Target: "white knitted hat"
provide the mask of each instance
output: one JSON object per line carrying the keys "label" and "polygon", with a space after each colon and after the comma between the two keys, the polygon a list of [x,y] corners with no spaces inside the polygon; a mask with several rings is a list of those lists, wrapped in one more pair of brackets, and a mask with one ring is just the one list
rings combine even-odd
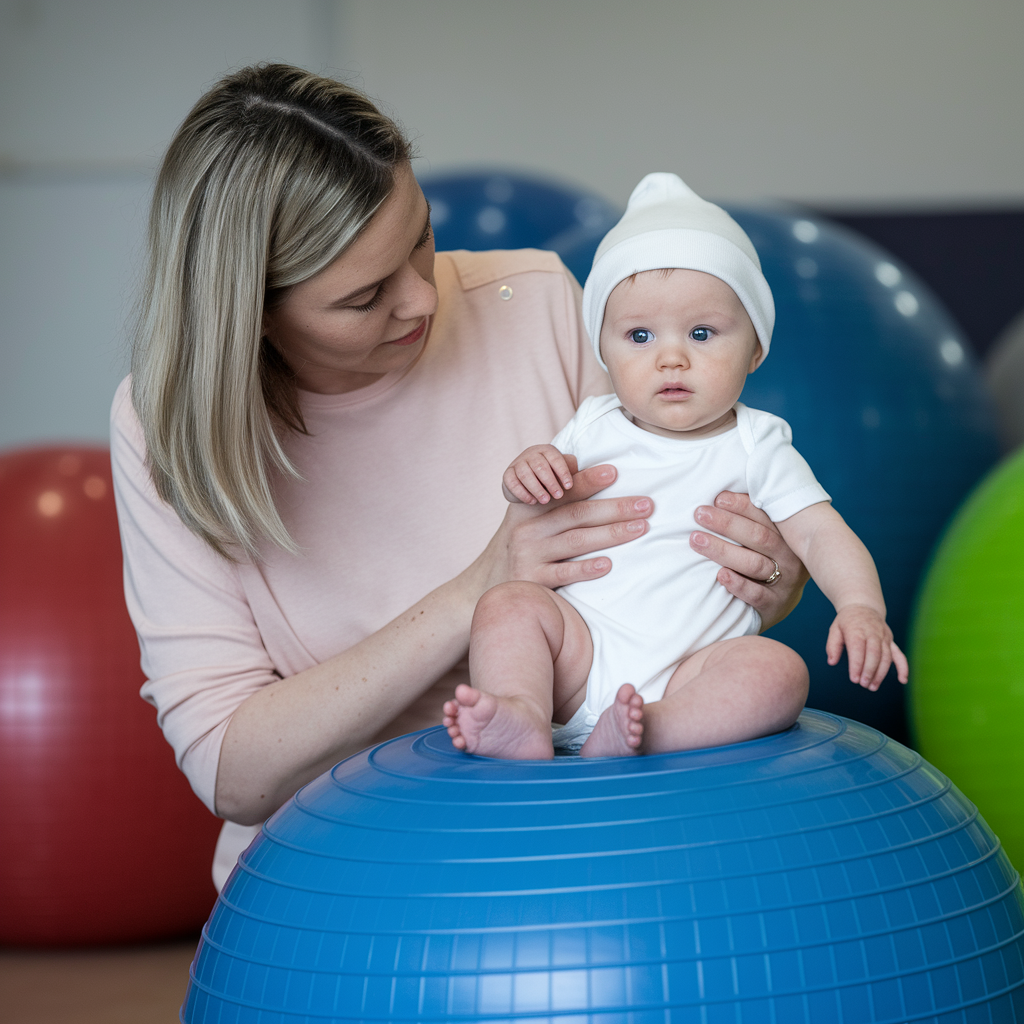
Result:
{"label": "white knitted hat", "polygon": [[699,197],[675,174],[658,172],[647,175],[635,188],[622,218],[599,245],[583,292],[583,319],[600,365],[607,370],[598,346],[607,300],[618,283],[638,272],[666,268],[691,269],[714,275],[730,285],[747,311],[762,347],[762,359],[768,354],[775,316],[774,302],[754,247],[743,229],[721,208]]}

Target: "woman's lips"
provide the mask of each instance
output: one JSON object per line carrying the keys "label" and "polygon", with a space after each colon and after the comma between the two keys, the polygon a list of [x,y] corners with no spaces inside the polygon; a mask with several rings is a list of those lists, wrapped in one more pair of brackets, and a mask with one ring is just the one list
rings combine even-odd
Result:
{"label": "woman's lips", "polygon": [[390,344],[401,346],[411,345],[420,340],[424,333],[427,325],[427,318],[425,317],[417,327],[408,334],[397,339],[391,340]]}

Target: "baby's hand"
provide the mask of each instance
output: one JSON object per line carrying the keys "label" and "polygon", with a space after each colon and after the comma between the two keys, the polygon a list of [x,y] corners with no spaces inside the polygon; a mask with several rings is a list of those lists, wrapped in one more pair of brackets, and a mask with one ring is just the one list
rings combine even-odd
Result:
{"label": "baby's hand", "polygon": [[879,612],[868,605],[854,604],[840,609],[830,629],[826,645],[827,660],[830,665],[838,664],[844,645],[847,651],[850,680],[872,691],[877,690],[887,673],[891,664],[895,662],[900,683],[907,683],[909,670],[906,657],[893,640],[892,632]]}
{"label": "baby's hand", "polygon": [[507,500],[520,502],[530,505],[547,503],[553,498],[557,499],[563,496],[564,490],[572,487],[572,472],[568,463],[561,453],[550,444],[532,446],[525,450],[506,470],[503,476],[503,489]]}

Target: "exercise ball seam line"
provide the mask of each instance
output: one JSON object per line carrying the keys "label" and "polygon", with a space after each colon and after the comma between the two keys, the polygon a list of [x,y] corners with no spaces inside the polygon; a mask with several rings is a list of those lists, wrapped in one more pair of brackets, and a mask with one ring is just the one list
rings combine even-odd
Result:
{"label": "exercise ball seam line", "polygon": [[[381,773],[397,778],[423,780],[423,775],[400,772],[379,762],[382,752],[402,740],[414,737],[409,746],[422,757],[435,763],[455,766],[497,764],[505,765],[540,766],[560,770],[586,764],[586,768],[596,768],[603,764],[636,765],[637,760],[634,756],[587,759],[575,755],[542,760],[512,760],[471,754],[451,748],[442,754],[434,748],[426,747],[424,741],[430,736],[445,733],[444,726],[435,726],[394,738],[368,750],[360,751],[344,759],[336,767],[365,753],[366,763]],[[820,724],[832,726],[835,731],[826,736],[813,736],[810,729],[798,722],[786,730],[734,744],[649,755],[644,758],[645,763],[672,758],[689,760],[728,750],[752,749],[772,742],[790,733],[807,733],[808,742],[785,753],[794,754],[809,751],[825,743],[834,742],[848,730],[841,716],[805,708],[822,720]],[[585,783],[622,778],[624,773],[606,773],[578,775],[563,778],[537,778],[517,779],[516,783],[547,785],[551,783],[568,781]],[[656,769],[640,773],[651,777],[687,773],[707,765],[687,766],[678,765],[671,768]],[[508,784],[508,780],[457,777],[445,777],[445,781],[488,785]],[[724,762],[728,764],[750,764],[780,756],[776,753]],[[884,733],[873,730],[885,742],[889,742]],[[624,774],[631,776],[639,774],[635,771]]]}
{"label": "exercise ball seam line", "polygon": [[[253,871],[249,872],[252,876],[280,887],[304,893],[383,900],[495,898],[522,895],[557,895],[630,890],[663,886],[701,884],[719,879],[768,877],[789,873],[798,869],[784,868],[762,875],[747,874],[715,877],[711,879],[654,880],[635,883],[622,883],[582,888],[550,890],[527,890],[497,893],[402,893],[321,893],[317,890],[304,889]],[[772,912],[863,899],[926,884],[973,869],[979,864],[998,855],[1002,846],[998,843],[983,856],[966,864],[914,881],[903,880],[899,883],[867,891],[820,900],[773,905],[761,909]],[[464,934],[480,934],[574,928],[590,926],[592,922],[574,922],[569,924],[533,925],[455,930],[417,930],[406,932],[389,932],[381,934]],[[266,920],[277,927],[301,927],[259,918],[224,898],[223,891],[217,898],[231,911],[255,920]],[[660,918],[631,918],[600,921],[601,926],[635,923],[656,923]],[[839,861],[819,862],[825,866],[848,863],[865,858],[859,855]],[[1020,875],[1014,870],[1014,882],[1001,896],[1013,890],[1020,882]],[[665,920],[688,921],[700,918],[685,916],[678,916]],[[736,912],[712,917],[744,915],[761,911]],[[335,934],[344,934],[321,928],[317,931]],[[351,931],[352,934],[372,934]]]}
{"label": "exercise ball seam line", "polygon": [[[422,782],[424,775],[398,772],[379,763],[379,752],[411,736],[418,738],[412,743],[422,745],[421,741],[426,734],[444,732],[444,726],[435,726],[386,741],[367,752],[361,751],[349,756],[330,769],[331,780],[335,781],[333,774],[337,767],[365,754],[365,762],[381,774],[396,778]],[[649,758],[698,757],[709,752],[765,744],[799,726],[799,722],[788,730],[740,743],[665,754],[646,755]],[[543,765],[554,769],[562,761],[577,764],[589,760],[636,765],[636,757],[590,759],[577,757],[563,758],[548,760],[514,760],[514,765],[531,766]],[[569,781],[576,783],[586,783],[622,778],[624,773],[614,775],[606,773],[601,775],[573,776],[569,778],[515,779],[516,784],[547,785]],[[827,720],[838,723],[839,727],[835,733],[815,740],[788,753],[803,753],[823,744],[835,741],[847,731],[845,721],[839,716],[810,709]],[[444,761],[437,757],[437,763],[493,763],[506,765],[510,763],[507,759],[488,758],[456,751],[452,748],[454,756]],[[507,780],[455,777],[445,777],[446,783],[481,785],[509,784]],[[705,765],[645,771],[641,774],[652,777],[687,773],[706,767]],[[729,761],[728,764],[746,764],[778,758],[779,753]],[[890,739],[877,730],[873,730],[886,741],[876,749],[882,749]],[[635,776],[636,772],[626,773]]]}
{"label": "exercise ball seam line", "polygon": [[[609,819],[597,822],[486,828],[430,829],[402,829],[401,834],[449,835],[456,834],[524,833],[583,828],[612,827],[655,822],[686,821],[755,809],[763,811],[778,807],[788,807],[828,800],[889,785],[918,771],[925,762],[920,756],[915,763],[893,775],[840,789],[834,789],[794,799],[780,799],[771,803],[762,802],[724,811],[701,810],[695,813],[654,816],[638,819]],[[610,802],[625,797],[593,797],[578,801],[572,800],[522,802],[511,804],[451,801],[409,801],[388,797],[368,796],[363,792],[346,787],[338,787],[363,800],[379,803],[404,803],[441,808],[449,807],[514,806],[518,807],[557,806],[564,804]],[[304,813],[323,821],[348,827],[383,832],[399,832],[375,825],[364,825],[341,816],[332,816],[316,810],[296,798],[295,803]],[[672,790],[638,795],[637,799],[663,797],[667,799],[678,799],[695,791]],[[774,785],[777,779],[765,779],[763,785]],[[710,787],[706,792],[730,787]],[[805,774],[824,774],[809,769]],[[738,788],[744,783],[730,783]],[[753,785],[748,784],[743,788],[752,789]]]}
{"label": "exercise ball seam line", "polygon": [[[600,1013],[629,1013],[706,1007],[758,1002],[769,1002],[823,992],[839,993],[845,990],[869,987],[871,982],[861,982],[750,996],[737,995],[719,999],[703,998],[696,1002],[668,1002],[610,1006],[548,1009],[537,1011],[511,1011],[506,1013],[472,1014],[453,1014],[449,1012],[443,1017],[433,1016],[397,1017],[390,1013],[386,1016],[367,1015],[360,1007],[360,1017],[339,1018],[337,1012],[321,1013],[307,1009],[298,1014],[282,1009],[274,1009],[216,991],[197,979],[190,966],[190,982],[217,1000],[257,1011],[297,1017],[302,1016],[341,1022],[346,1020],[379,1021],[385,1024],[398,1024],[403,1021],[418,1024],[428,1021],[466,1022],[472,1024],[494,1020],[523,1020]],[[871,1024],[905,1024],[951,1013],[994,1000],[1024,986],[1023,979],[1002,989],[988,992],[982,997],[936,1008],[910,1016],[905,1013],[883,1020],[877,1019]],[[911,978],[932,973],[928,970],[905,972],[897,978]],[[929,989],[934,1004],[934,992],[929,980]]]}
{"label": "exercise ball seam line", "polygon": [[[1018,886],[1016,884],[998,896],[949,914],[882,931],[866,932],[814,942],[710,955],[679,956],[672,958],[633,959],[616,962],[605,960],[595,964],[574,964],[532,968],[488,968],[403,971],[345,971],[327,968],[318,969],[274,963],[232,950],[208,936],[204,926],[203,941],[231,960],[294,973],[348,977],[411,978],[466,977],[617,969],[664,964],[684,964],[727,961],[814,949],[825,949],[862,942],[868,939],[893,936],[949,921],[1005,899]],[[870,976],[863,984],[869,984],[947,967],[954,964],[981,957],[1006,946],[1024,936],[1024,926],[1008,939],[947,960],[933,962],[918,970]],[[661,918],[637,922],[662,924],[687,919]],[[378,932],[373,935],[402,937],[407,933]],[[461,931],[448,930],[443,935],[466,934]],[[371,933],[343,932],[334,934],[362,935]],[[704,921],[717,919],[704,916]],[[719,915],[728,918],[739,915]],[[607,927],[607,922],[596,926]]]}
{"label": "exercise ball seam line", "polygon": [[[882,743],[873,750],[864,752],[827,768],[811,767],[757,780],[740,780],[696,789],[670,789],[646,791],[642,793],[589,796],[577,799],[514,801],[473,801],[451,800],[450,805],[464,807],[525,807],[558,806],[565,804],[611,802],[623,800],[676,797],[697,792],[704,794],[732,788],[748,788],[753,786],[776,785],[781,780],[789,781],[803,775],[819,775],[830,770],[845,768],[878,753],[886,744]],[[830,795],[857,791],[902,778],[926,764],[919,752],[911,751],[915,759],[911,765],[896,774],[881,779],[840,790],[830,791]],[[404,798],[374,792],[371,799],[384,803],[436,806],[439,801]],[[362,799],[369,799],[367,791],[342,783],[332,776],[331,783],[337,789]],[[295,803],[305,810],[310,806],[299,799],[306,786],[296,793]],[[791,802],[799,803],[820,799],[820,795],[800,798]],[[422,782],[424,777],[411,777]],[[327,820],[332,820],[321,814]]]}
{"label": "exercise ball seam line", "polygon": [[[785,831],[744,837],[651,847],[565,853],[561,854],[536,854],[508,857],[484,858],[440,858],[429,860],[392,860],[377,858],[359,858],[349,855],[334,855],[316,851],[315,856],[327,860],[340,860],[348,863],[403,866],[485,864],[515,864],[558,861],[563,863],[573,860],[622,857],[700,850],[720,849],[739,843],[743,845],[808,835],[824,831],[832,832],[839,827],[868,823],[925,806],[948,793],[953,785],[947,778],[945,787],[939,791],[912,803],[867,815]],[[268,841],[293,851],[312,856],[314,853],[270,831],[265,822],[263,831]],[[977,819],[978,809],[965,800],[973,808],[972,815],[961,824],[918,840],[931,842],[932,838],[942,836]],[[390,833],[398,836],[413,835],[417,833],[357,825],[350,827],[377,834]],[[902,845],[885,849],[901,849]],[[552,827],[551,831],[558,831],[560,827]]]}

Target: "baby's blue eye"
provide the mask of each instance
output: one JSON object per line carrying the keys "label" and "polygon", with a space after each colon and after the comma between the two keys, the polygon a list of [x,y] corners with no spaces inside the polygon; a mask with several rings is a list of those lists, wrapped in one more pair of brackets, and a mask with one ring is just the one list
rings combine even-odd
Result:
{"label": "baby's blue eye", "polygon": [[690,336],[694,341],[703,342],[709,340],[710,336],[710,330],[705,327],[697,327],[690,332]]}
{"label": "baby's blue eye", "polygon": [[629,338],[635,343],[643,345],[648,343],[654,339],[653,332],[647,329],[634,329],[629,334]]}

